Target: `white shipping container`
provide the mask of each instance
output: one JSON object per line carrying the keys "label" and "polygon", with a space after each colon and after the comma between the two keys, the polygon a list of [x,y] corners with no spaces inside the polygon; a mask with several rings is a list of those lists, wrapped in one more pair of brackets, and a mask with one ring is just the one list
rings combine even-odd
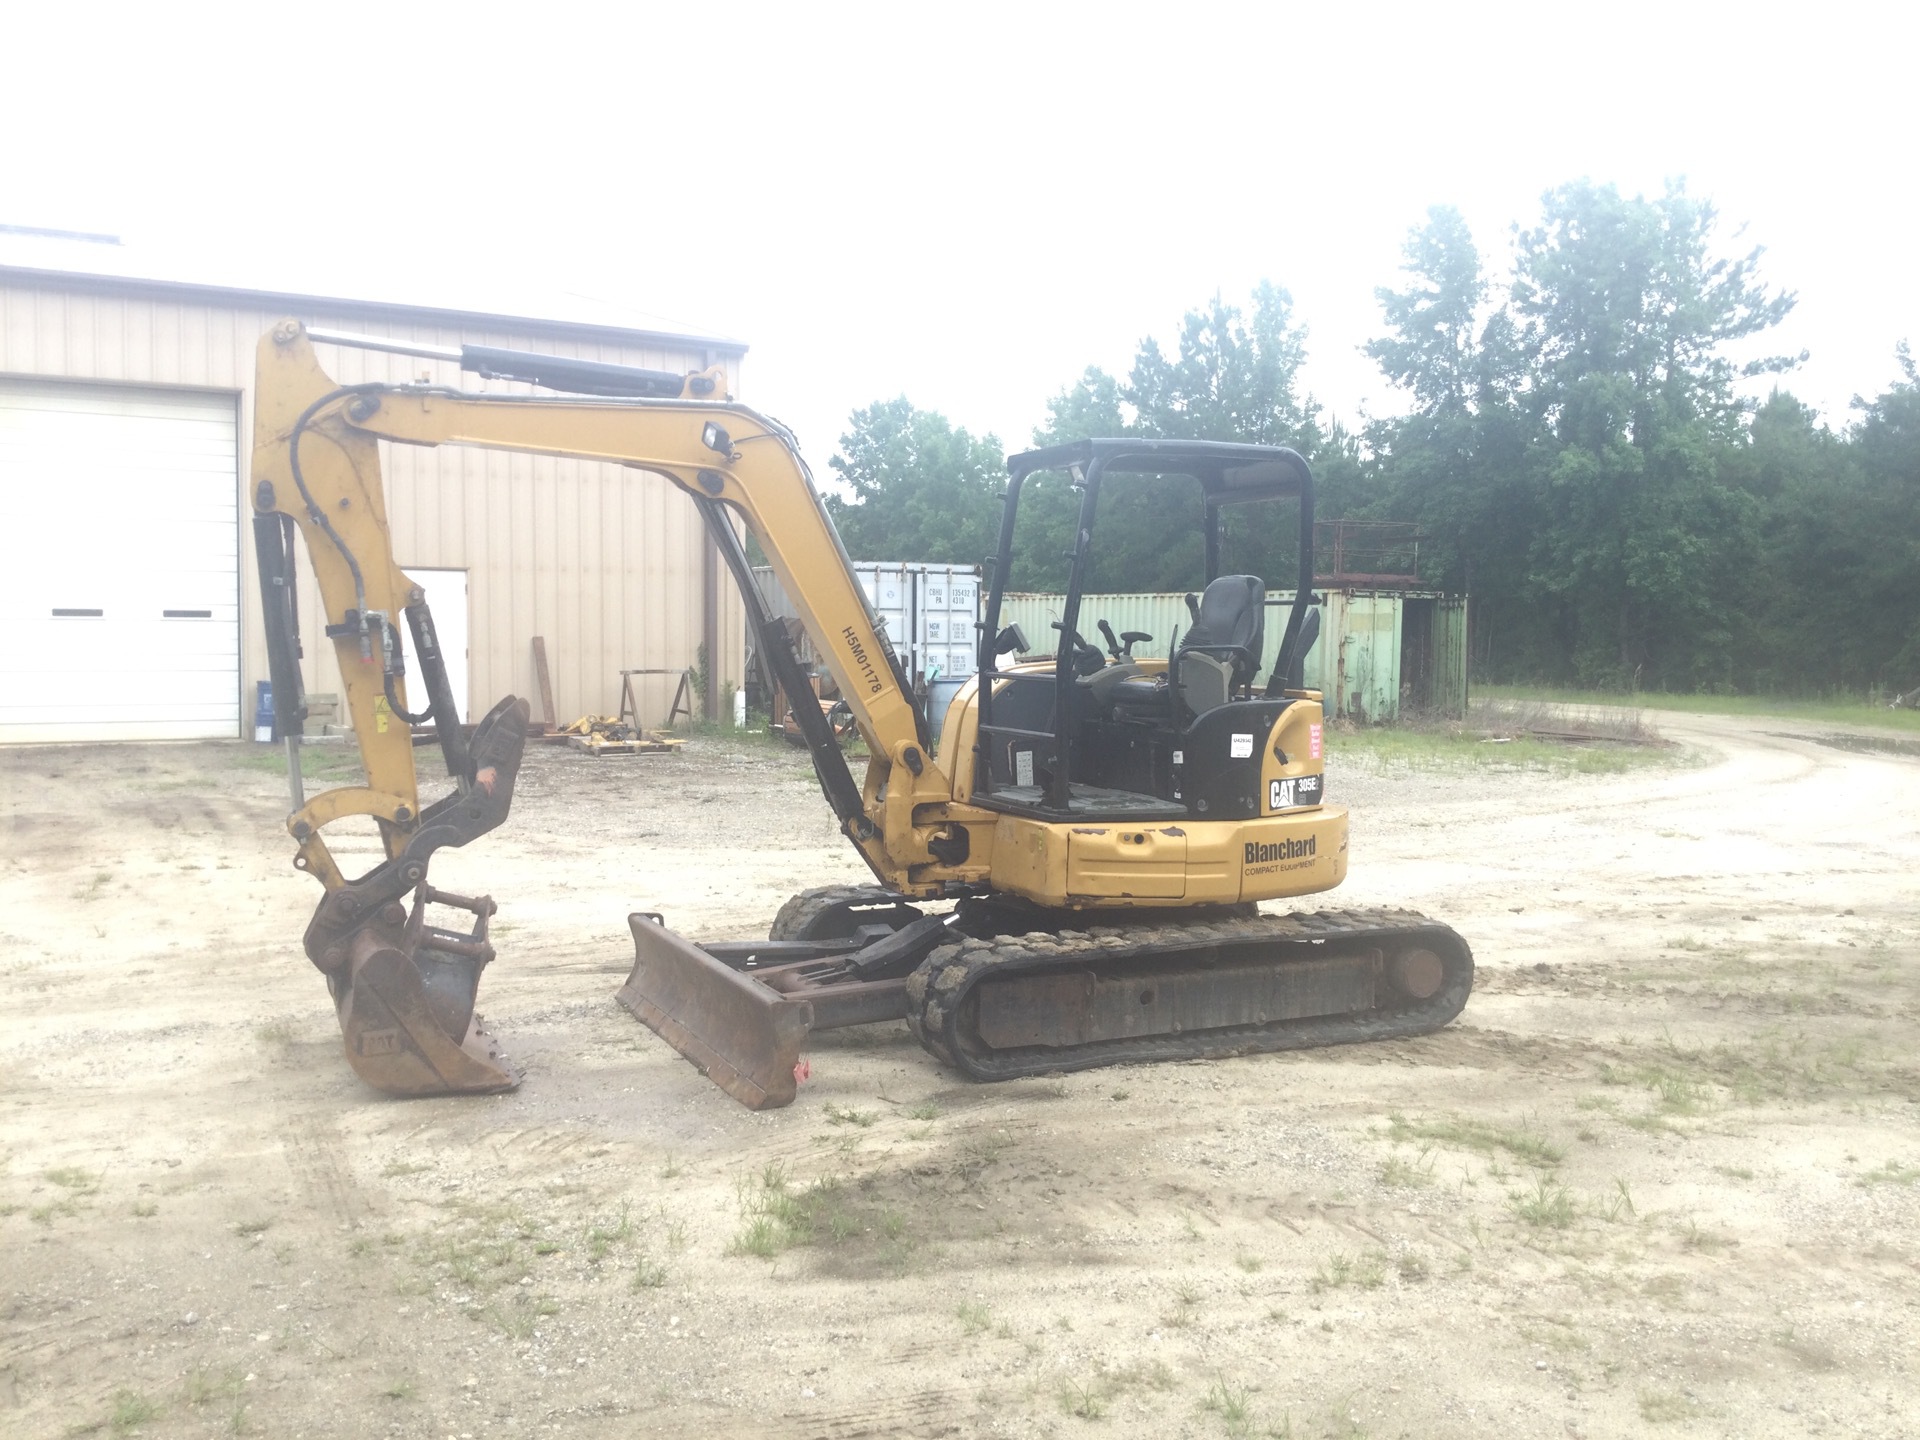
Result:
{"label": "white shipping container", "polygon": [[[853,569],[867,599],[908,675],[926,680],[964,678],[973,674],[977,655],[980,579],[977,566],[924,562],[855,562]],[[770,567],[760,567],[753,572],[770,614],[789,616],[797,613]],[[803,661],[813,664],[814,656],[803,648]]]}

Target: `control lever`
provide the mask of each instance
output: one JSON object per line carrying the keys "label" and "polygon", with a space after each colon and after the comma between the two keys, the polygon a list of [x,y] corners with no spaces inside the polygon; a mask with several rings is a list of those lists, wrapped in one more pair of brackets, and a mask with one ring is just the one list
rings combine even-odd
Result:
{"label": "control lever", "polygon": [[1092,673],[1104,667],[1106,663],[1097,647],[1088,644],[1077,631],[1069,631],[1061,621],[1053,621],[1052,628],[1061,632],[1071,641],[1073,666],[1076,672],[1083,675]]}
{"label": "control lever", "polygon": [[1116,661],[1122,660],[1123,656],[1121,644],[1108,621],[1104,618],[1096,622],[1106,641],[1109,655]]}

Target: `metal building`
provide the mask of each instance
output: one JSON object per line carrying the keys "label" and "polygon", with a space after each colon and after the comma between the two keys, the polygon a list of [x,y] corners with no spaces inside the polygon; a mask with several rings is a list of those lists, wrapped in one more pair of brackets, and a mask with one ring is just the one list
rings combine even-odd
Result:
{"label": "metal building", "polygon": [[[0,232],[0,741],[230,737],[250,733],[254,684],[268,673],[247,527],[254,346],[278,318],[438,345],[485,344],[680,371],[724,364],[736,395],[742,343],[621,323],[604,308],[563,300],[545,318],[255,289],[129,273],[117,249]],[[452,678],[471,718],[507,692],[537,698],[531,640],[545,638],[559,720],[616,708],[622,668],[680,670],[707,648],[710,706],[743,674],[743,610],[692,506],[663,479],[612,465],[472,450],[387,446],[383,457],[397,560],[426,586],[441,636],[466,673]],[[525,393],[529,387],[479,380],[443,363],[321,345],[321,360],[340,381],[419,381]],[[318,698],[342,689],[307,566],[300,601],[307,690]],[[643,681],[642,710],[666,716],[674,680]]]}

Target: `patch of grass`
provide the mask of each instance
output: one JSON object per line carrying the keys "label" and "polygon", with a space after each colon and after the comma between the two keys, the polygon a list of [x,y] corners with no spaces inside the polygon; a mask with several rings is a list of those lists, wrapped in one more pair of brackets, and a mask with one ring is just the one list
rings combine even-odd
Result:
{"label": "patch of grass", "polygon": [[670,1153],[664,1160],[659,1176],[664,1180],[676,1179],[684,1173],[684,1169]]}
{"label": "patch of grass", "polygon": [[1866,1172],[1856,1178],[1856,1184],[1866,1187],[1883,1184],[1910,1186],[1920,1183],[1920,1166],[1907,1165],[1897,1160],[1890,1159],[1877,1169]]}
{"label": "patch of grass", "polygon": [[1536,1227],[1563,1229],[1570,1227],[1575,1217],[1575,1210],[1571,1194],[1566,1187],[1541,1175],[1531,1191],[1511,1192],[1508,1205],[1517,1218]]}
{"label": "patch of grass", "polygon": [[1416,1188],[1430,1185],[1436,1159],[1431,1145],[1423,1146],[1415,1159],[1409,1160],[1399,1155],[1391,1155],[1382,1163],[1379,1174],[1380,1183],[1390,1188]]}
{"label": "patch of grass", "polygon": [[1377,1289],[1385,1282],[1387,1271],[1385,1254],[1378,1251],[1368,1251],[1358,1256],[1336,1253],[1328,1257],[1318,1269],[1310,1284],[1315,1293],[1349,1286],[1365,1290]]}
{"label": "patch of grass", "polygon": [[479,1314],[510,1339],[525,1340],[535,1333],[541,1320],[560,1313],[560,1305],[553,1297],[544,1294],[528,1295],[520,1291],[509,1297],[506,1303],[489,1306]]}
{"label": "patch of grass", "polygon": [[126,1433],[158,1419],[161,1413],[160,1405],[141,1393],[125,1388],[114,1391],[107,1423],[116,1434]]}
{"label": "patch of grass", "polygon": [[851,1125],[862,1129],[872,1127],[879,1117],[877,1112],[844,1108],[829,1102],[824,1108],[824,1116],[830,1125]]}
{"label": "patch of grass", "polygon": [[245,1382],[239,1371],[227,1370],[217,1375],[204,1369],[196,1369],[187,1375],[182,1386],[182,1400],[191,1407],[200,1408],[221,1399],[234,1400],[242,1393]]}
{"label": "patch of grass", "polygon": [[632,1237],[633,1229],[629,1206],[623,1204],[615,1217],[597,1220],[589,1224],[583,1235],[583,1243],[589,1262],[596,1265],[607,1258],[615,1248],[624,1244]]}
{"label": "patch of grass", "polygon": [[988,1308],[985,1304],[975,1301],[969,1301],[960,1303],[956,1310],[956,1317],[961,1325],[963,1335],[970,1337],[984,1332],[991,1328],[992,1321]]}
{"label": "patch of grass", "polygon": [[76,888],[73,892],[73,898],[82,903],[89,903],[100,898],[106,887],[114,878],[112,872],[101,871],[95,873],[84,885]]}
{"label": "patch of grass", "polygon": [[666,1283],[667,1273],[665,1266],[644,1255],[637,1260],[630,1287],[636,1291],[645,1289],[660,1288]]}
{"label": "patch of grass", "polygon": [[1488,1155],[1504,1152],[1526,1163],[1541,1167],[1556,1166],[1564,1157],[1564,1148],[1531,1130],[1501,1127],[1470,1119],[1450,1118],[1411,1119],[1398,1113],[1389,1116],[1389,1139],[1397,1143],[1427,1140]]}
{"label": "patch of grass", "polygon": [[1643,1420],[1653,1424],[1676,1423],[1690,1420],[1702,1414],[1702,1407],[1694,1400],[1678,1392],[1659,1390],[1641,1391],[1638,1396],[1638,1407]]}
{"label": "patch of grass", "polygon": [[783,1165],[774,1162],[737,1187],[743,1222],[728,1252],[772,1259],[793,1246],[842,1243],[863,1236],[881,1244],[884,1258],[898,1263],[915,1247],[905,1217],[895,1210],[878,1207],[856,1195],[836,1176],[820,1177],[804,1187],[794,1187]]}
{"label": "patch of grass", "polygon": [[1394,1263],[1395,1269],[1401,1280],[1410,1283],[1417,1283],[1429,1278],[1430,1266],[1424,1257],[1411,1252],[1396,1256]]}
{"label": "patch of grass", "polygon": [[1713,1167],[1715,1172],[1732,1179],[1750,1181],[1755,1178],[1755,1173],[1752,1169],[1741,1166],[1733,1166],[1717,1165]]}
{"label": "patch of grass", "polygon": [[1254,1421],[1251,1393],[1247,1387],[1233,1385],[1223,1380],[1216,1380],[1201,1403],[1201,1408],[1218,1416],[1229,1436],[1238,1438],[1251,1435]]}
{"label": "patch of grass", "polygon": [[416,1384],[410,1377],[400,1377],[391,1381],[380,1389],[378,1393],[384,1398],[393,1401],[410,1401],[416,1397]]}
{"label": "patch of grass", "polygon": [[1340,734],[1329,742],[1336,753],[1362,756],[1380,768],[1460,770],[1485,769],[1542,771],[1557,774],[1618,774],[1642,767],[1680,763],[1682,751],[1665,746],[1629,744],[1583,744],[1521,736],[1491,736],[1462,724],[1445,729],[1414,728],[1405,726],[1371,726]]}
{"label": "patch of grass", "polygon": [[1669,1037],[1656,1043],[1647,1059],[1599,1067],[1602,1080],[1611,1085],[1642,1085],[1659,1093],[1662,1108],[1668,1103],[1660,1082],[1679,1080],[1696,1087],[1691,1094],[1683,1088],[1671,1091],[1679,1104],[1706,1105],[1712,1093],[1705,1086],[1720,1085],[1742,1104],[1813,1099],[1867,1085],[1910,1085],[1917,1079],[1914,1070],[1901,1064],[1905,1056],[1893,1056],[1852,1039],[1837,1039],[1801,1030],[1767,1032],[1751,1039],[1700,1046],[1682,1045]]}
{"label": "patch of grass", "polygon": [[50,1169],[44,1172],[44,1176],[49,1182],[76,1195],[90,1195],[99,1189],[100,1177],[80,1167],[69,1166]]}
{"label": "patch of grass", "polygon": [[1920,732],[1920,711],[1892,710],[1856,697],[1794,698],[1773,696],[1673,695],[1650,692],[1619,693],[1529,686],[1475,684],[1477,695],[1489,699],[1612,707],[1626,706],[1644,710],[1816,719]]}
{"label": "patch of grass", "polygon": [[1709,1252],[1724,1248],[1732,1243],[1722,1236],[1701,1228],[1695,1220],[1690,1217],[1678,1232],[1683,1247],[1689,1250]]}
{"label": "patch of grass", "polygon": [[1623,1216],[1630,1219],[1636,1217],[1637,1213],[1627,1182],[1622,1178],[1616,1177],[1614,1194],[1596,1197],[1591,1204],[1592,1211],[1609,1222],[1619,1221]]}
{"label": "patch of grass", "polygon": [[[343,744],[303,744],[299,750],[303,777],[330,782],[351,782],[365,777],[354,747]],[[284,746],[250,744],[233,748],[228,757],[232,768],[284,776],[288,768]]]}
{"label": "patch of grass", "polygon": [[939,1118],[942,1112],[938,1104],[928,1102],[910,1108],[907,1112],[909,1118],[925,1122],[929,1122]]}
{"label": "patch of grass", "polygon": [[1202,1297],[1197,1287],[1189,1282],[1183,1282],[1174,1288],[1175,1308],[1162,1315],[1162,1323],[1171,1328],[1185,1328],[1191,1324],[1196,1310]]}
{"label": "patch of grass", "polygon": [[1106,1414],[1106,1401],[1101,1383],[1098,1377],[1085,1382],[1069,1377],[1062,1380],[1058,1398],[1061,1407],[1067,1414],[1090,1420],[1100,1419]]}
{"label": "patch of grass", "polygon": [[158,1207],[156,1203],[149,1201],[136,1201],[131,1208],[131,1213],[137,1218],[152,1218],[158,1214]]}
{"label": "patch of grass", "polygon": [[383,1168],[380,1174],[385,1178],[399,1178],[422,1172],[428,1169],[427,1165],[421,1163],[399,1160],[389,1161]]}
{"label": "patch of grass", "polygon": [[255,1217],[235,1222],[232,1228],[234,1234],[241,1238],[249,1239],[261,1236],[273,1225],[272,1218]]}
{"label": "patch of grass", "polygon": [[1171,1391],[1177,1383],[1174,1374],[1164,1361],[1156,1359],[1150,1363],[1140,1362],[1105,1372],[1103,1379],[1110,1394],[1118,1394],[1141,1388],[1161,1392]]}
{"label": "patch of grass", "polygon": [[1699,1113],[1706,1106],[1707,1096],[1702,1086],[1684,1078],[1663,1073],[1649,1079],[1649,1086],[1657,1095],[1661,1110],[1668,1114],[1692,1116]]}
{"label": "patch of grass", "polygon": [[255,1027],[255,1038],[264,1047],[270,1049],[284,1049],[292,1043],[295,1035],[294,1021],[284,1017]]}
{"label": "patch of grass", "polygon": [[1247,1274],[1258,1274],[1264,1267],[1265,1261],[1260,1257],[1246,1252],[1241,1252],[1235,1256],[1235,1265]]}

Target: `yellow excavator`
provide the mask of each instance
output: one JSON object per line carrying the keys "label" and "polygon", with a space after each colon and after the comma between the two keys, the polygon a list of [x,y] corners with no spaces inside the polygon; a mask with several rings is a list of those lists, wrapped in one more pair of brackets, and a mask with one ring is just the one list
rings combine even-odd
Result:
{"label": "yellow excavator", "polygon": [[[437,891],[426,877],[435,850],[469,843],[507,818],[529,719],[525,700],[504,698],[468,733],[461,725],[425,596],[393,562],[381,477],[379,443],[476,446],[615,462],[663,476],[692,500],[739,586],[772,692],[810,693],[785,623],[764,613],[737,526],[758,540],[849,709],[870,758],[856,781],[824,712],[795,706],[826,799],[876,883],[805,891],[782,906],[767,939],[693,944],[648,911],[630,916],[637,958],[617,999],[734,1098],[755,1109],[789,1104],[811,1031],[902,1018],[938,1061],[975,1080],[1407,1036],[1439,1029],[1462,1010],[1473,982],[1470,947],[1448,926],[1404,910],[1264,914],[1258,904],[1337,887],[1348,868],[1348,815],[1324,794],[1326,732],[1320,695],[1300,685],[1319,614],[1312,604],[1313,476],[1288,448],[1194,441],[1098,438],[1013,456],[979,632],[978,671],[947,706],[938,746],[886,632],[866,600],[789,430],[728,397],[722,372],[679,374],[476,346],[447,348],[310,330],[285,320],[258,345],[252,499],[278,740],[288,745],[295,863],[325,887],[304,947],[330,984],[352,1068],[372,1086],[400,1095],[501,1091],[519,1080],[474,1013],[493,901]],[[1153,637],[1098,621],[1104,649],[1078,631],[1104,485],[1182,485],[1197,495],[1207,580],[1164,658],[1132,655]],[[304,714],[295,595],[296,529],[313,567],[368,783],[305,797],[297,752]],[[1043,475],[1078,498],[1057,646],[1041,659],[1019,626],[999,624],[1023,488]],[[316,360],[314,341],[422,356],[559,393],[475,393],[426,384],[335,384]],[[1293,595],[1276,655],[1264,677],[1266,586],[1258,575],[1220,573],[1224,530],[1261,533],[1254,513],[1292,516]],[[348,817],[373,817],[387,858],[356,879],[341,873],[323,831]],[[411,727],[432,721],[453,788],[421,804]],[[471,930],[429,925],[429,907],[467,911]],[[402,675],[410,643],[426,696],[409,696]]]}

